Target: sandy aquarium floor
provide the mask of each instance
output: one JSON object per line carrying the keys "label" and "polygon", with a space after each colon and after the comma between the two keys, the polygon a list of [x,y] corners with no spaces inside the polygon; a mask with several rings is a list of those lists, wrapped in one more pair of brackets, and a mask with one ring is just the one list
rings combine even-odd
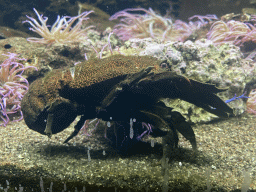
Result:
{"label": "sandy aquarium floor", "polygon": [[[54,188],[59,187],[64,188],[64,183],[67,183],[66,188],[71,191],[75,191],[76,186],[78,191],[98,187],[103,191],[108,188],[112,188],[113,191],[178,191],[236,191],[236,189],[241,189],[245,172],[249,173],[250,177],[247,176],[246,181],[250,181],[250,189],[256,189],[256,117],[247,115],[241,117],[232,118],[210,124],[193,125],[193,128],[195,132],[199,151],[197,155],[194,154],[189,143],[180,134],[180,148],[175,151],[173,161],[169,162],[167,171],[163,177],[161,166],[159,162],[161,158],[161,138],[149,138],[145,139],[146,144],[136,146],[130,150],[127,154],[120,155],[114,148],[109,145],[109,141],[104,138],[104,129],[101,123],[91,136],[80,133],[77,137],[70,141],[70,145],[62,143],[73,130],[74,123],[67,129],[49,139],[45,136],[39,134],[27,128],[24,121],[11,123],[4,127],[0,127],[0,189],[5,189],[9,184],[9,188],[23,186],[26,190],[39,188],[43,179],[45,187],[45,191],[52,191],[48,189],[51,181]],[[155,146],[151,148],[150,143],[151,139],[155,139]],[[90,157],[88,160],[88,146],[90,149]]]}

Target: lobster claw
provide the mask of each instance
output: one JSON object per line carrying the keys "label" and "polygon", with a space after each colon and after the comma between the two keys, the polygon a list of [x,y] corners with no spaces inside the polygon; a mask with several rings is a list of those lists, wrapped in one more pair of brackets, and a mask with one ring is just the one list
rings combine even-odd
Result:
{"label": "lobster claw", "polygon": [[215,94],[221,92],[228,90],[226,89],[222,89],[218,88],[214,85],[200,82],[190,79],[172,72],[163,72],[156,74],[150,75],[143,79],[138,82],[138,87],[143,90],[144,94],[148,95],[152,98],[167,98],[174,99],[178,98],[193,104],[206,110],[207,111],[220,117],[224,117],[226,118],[233,114],[233,109],[231,108]]}

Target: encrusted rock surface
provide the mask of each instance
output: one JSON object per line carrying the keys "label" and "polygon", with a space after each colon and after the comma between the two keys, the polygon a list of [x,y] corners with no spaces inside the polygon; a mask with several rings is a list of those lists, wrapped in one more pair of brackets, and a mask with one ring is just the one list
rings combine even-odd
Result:
{"label": "encrusted rock surface", "polygon": [[[203,39],[195,42],[190,41],[182,42],[163,42],[149,38],[147,39],[132,39],[126,42],[124,46],[120,48],[120,51],[125,54],[146,55],[150,55],[158,58],[162,60],[164,65],[170,66],[171,70],[187,77],[201,82],[213,84],[220,88],[227,88],[227,90],[218,95],[224,100],[232,99],[235,95],[238,96],[242,95],[246,84],[255,76],[255,71],[252,61],[244,59],[239,47],[229,44],[225,44],[217,46],[212,43],[211,41]],[[190,121],[195,123],[198,122],[205,122],[211,120],[217,117],[200,108],[180,100],[171,101],[169,100],[165,100],[169,106],[174,106],[180,112]],[[228,103],[234,110],[236,115],[242,114],[246,108],[245,104],[241,99]]]}

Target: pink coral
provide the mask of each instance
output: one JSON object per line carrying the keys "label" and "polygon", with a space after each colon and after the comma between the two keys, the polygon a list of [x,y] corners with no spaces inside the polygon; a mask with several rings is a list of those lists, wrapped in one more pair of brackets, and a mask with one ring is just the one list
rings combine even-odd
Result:
{"label": "pink coral", "polygon": [[31,66],[25,67],[20,63],[16,61],[19,60],[25,60],[27,59],[17,57],[17,54],[13,53],[9,53],[7,54],[2,54],[9,57],[0,65],[0,107],[1,109],[0,116],[3,121],[3,122],[0,126],[6,126],[10,120],[9,115],[11,114],[20,113],[20,117],[17,121],[21,120],[23,117],[21,110],[20,104],[21,100],[26,92],[27,92],[29,85],[28,81],[23,77],[22,78],[23,71],[29,68],[33,68],[37,70],[36,67]]}

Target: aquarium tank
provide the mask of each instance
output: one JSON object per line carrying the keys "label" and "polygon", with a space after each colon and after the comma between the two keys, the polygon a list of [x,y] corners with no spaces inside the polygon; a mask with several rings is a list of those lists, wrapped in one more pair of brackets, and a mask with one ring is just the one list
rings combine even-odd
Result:
{"label": "aquarium tank", "polygon": [[0,191],[11,192],[62,192],[131,192],[135,191],[154,192],[251,192],[256,190],[256,52],[256,0],[164,0],[160,1],[128,0],[103,1],[99,0],[78,1],[74,0],[41,0],[21,1],[1,1],[0,29]]}

